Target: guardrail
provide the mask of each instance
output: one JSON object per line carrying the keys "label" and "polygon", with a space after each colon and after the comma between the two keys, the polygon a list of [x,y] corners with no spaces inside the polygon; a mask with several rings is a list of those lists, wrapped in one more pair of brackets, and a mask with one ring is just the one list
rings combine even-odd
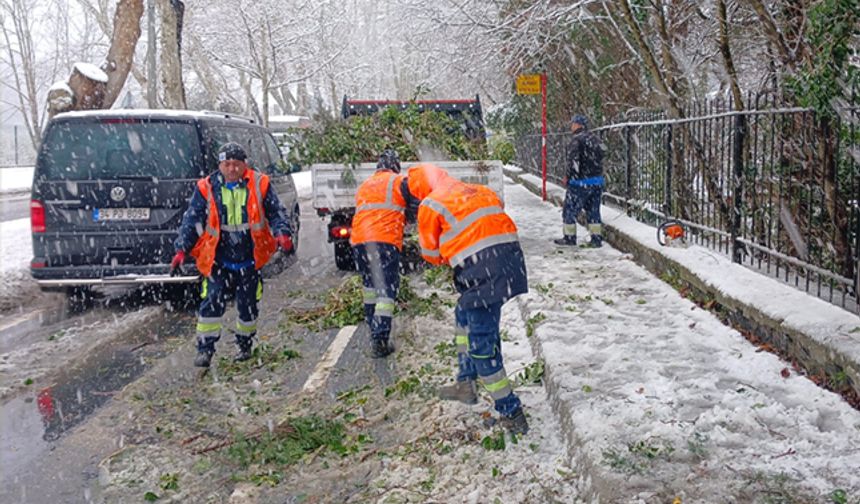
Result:
{"label": "guardrail", "polygon": [[[812,294],[854,312],[859,312],[858,297],[860,286],[860,110],[855,89],[850,102],[831,117],[821,116],[809,109],[782,106],[773,95],[748,96],[743,110],[737,111],[730,101],[717,100],[689,105],[682,118],[668,119],[663,112],[642,112],[628,115],[625,120],[593,130],[601,136],[606,151],[604,166],[607,182],[604,201],[621,207],[640,221],[654,223],[667,218],[679,219],[688,225],[693,242],[730,255],[733,261],[788,282]],[[548,136],[548,178],[561,183],[566,175],[567,146],[572,134],[558,131]],[[528,135],[515,139],[518,164],[540,176],[540,135]]]}

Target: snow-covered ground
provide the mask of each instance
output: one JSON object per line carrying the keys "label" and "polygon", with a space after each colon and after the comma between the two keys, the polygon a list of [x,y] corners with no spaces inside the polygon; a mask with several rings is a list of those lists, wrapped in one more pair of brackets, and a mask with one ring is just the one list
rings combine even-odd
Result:
{"label": "snow-covered ground", "polygon": [[[607,501],[671,502],[677,496],[684,502],[753,501],[752,496],[789,489],[795,496],[810,496],[816,502],[843,488],[853,499],[860,494],[860,414],[835,394],[826,391],[791,371],[791,366],[770,353],[757,351],[744,337],[698,307],[614,248],[583,249],[554,246],[550,240],[561,235],[561,211],[517,184],[506,185],[507,210],[518,224],[529,267],[531,292],[515,300],[535,334],[533,345],[546,362],[549,392],[580,472],[591,476],[591,489]],[[588,233],[580,227],[581,238]]]}
{"label": "snow-covered ground", "polygon": [[30,226],[30,219],[19,219],[15,220],[0,222],[0,279],[0,311],[8,311],[28,299],[30,295],[38,291],[38,289],[30,276],[28,269],[32,253]]}
{"label": "snow-covered ground", "polygon": [[291,175],[297,190],[299,199],[309,199],[312,195],[312,181],[310,168],[308,167],[304,171],[295,173]]}
{"label": "snow-covered ground", "polygon": [[27,191],[31,188],[34,168],[31,166],[24,166],[26,167],[0,168],[0,194],[7,192],[22,192]]}

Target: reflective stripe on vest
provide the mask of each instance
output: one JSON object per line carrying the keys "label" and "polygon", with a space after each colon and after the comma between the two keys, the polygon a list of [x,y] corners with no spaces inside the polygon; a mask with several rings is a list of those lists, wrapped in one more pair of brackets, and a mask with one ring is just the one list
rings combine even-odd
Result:
{"label": "reflective stripe on vest", "polygon": [[516,242],[518,241],[518,237],[517,233],[506,233],[497,235],[490,236],[479,241],[460,252],[449,259],[449,262],[452,267],[461,265],[467,258],[490,246],[506,243]]}
{"label": "reflective stripe on vest", "polygon": [[235,232],[248,230],[250,227],[247,223],[243,223],[243,208],[246,206],[248,198],[248,192],[246,188],[242,187],[237,187],[233,189],[221,186],[221,195],[222,201],[227,211],[227,220],[226,224],[221,223],[221,229],[226,231]]}
{"label": "reflective stripe on vest", "polygon": [[440,257],[440,253],[438,249],[427,249],[423,247],[421,247],[421,253],[423,256],[430,257]]}
{"label": "reflective stripe on vest", "polygon": [[394,200],[394,184],[398,177],[396,175],[392,174],[389,178],[386,189],[386,195],[384,203],[369,203],[361,205],[356,208],[356,212],[371,210],[386,210],[401,211],[405,210],[405,206],[397,204]]}
{"label": "reflective stripe on vest", "polygon": [[499,206],[489,206],[487,207],[479,208],[469,214],[463,219],[456,222],[449,231],[442,235],[440,239],[440,246],[453,239],[471,225],[482,217],[500,214],[504,214],[504,210]]}
{"label": "reflective stripe on vest", "polygon": [[268,223],[264,208],[264,202],[260,188],[260,181],[259,174],[255,171],[251,172],[257,205],[259,206],[257,213],[260,215],[260,222],[251,224],[251,231],[258,231],[267,227]]}
{"label": "reflective stripe on vest", "polygon": [[[456,237],[481,218],[494,215],[504,214],[504,210],[499,206],[490,206],[477,209],[465,216],[462,220],[458,220],[445,206],[438,202],[426,197],[421,204],[428,207],[441,215],[451,228],[440,237],[439,248]],[[450,258],[449,262],[452,267],[460,265],[470,256],[488,247],[499,244],[518,241],[518,233],[504,233],[506,234],[493,235],[480,240]],[[439,255],[439,251],[431,251],[422,247],[422,254],[429,257],[435,257]]]}
{"label": "reflective stripe on vest", "polygon": [[[206,192],[207,206],[207,212],[214,208],[218,208],[214,200],[213,192],[210,185]],[[218,229],[213,228],[209,223],[208,219],[207,217],[206,233],[213,237],[218,238],[220,234]]]}

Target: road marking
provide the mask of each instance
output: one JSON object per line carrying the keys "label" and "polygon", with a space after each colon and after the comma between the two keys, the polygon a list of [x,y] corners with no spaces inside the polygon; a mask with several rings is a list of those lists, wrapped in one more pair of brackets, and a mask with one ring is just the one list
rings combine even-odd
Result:
{"label": "road marking", "polygon": [[37,311],[22,315],[7,322],[1,325],[0,326],[0,332],[6,331],[6,330],[21,324],[33,320],[35,320],[46,310],[42,309]]}
{"label": "road marking", "polygon": [[334,367],[357,329],[356,325],[342,327],[320,360],[313,372],[308,378],[302,389],[305,392],[313,392],[325,383],[331,371]]}

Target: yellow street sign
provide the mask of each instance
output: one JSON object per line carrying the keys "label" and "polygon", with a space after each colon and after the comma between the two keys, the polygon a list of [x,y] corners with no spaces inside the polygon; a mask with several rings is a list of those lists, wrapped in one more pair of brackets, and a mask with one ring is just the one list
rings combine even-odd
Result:
{"label": "yellow street sign", "polygon": [[517,76],[516,84],[517,94],[523,95],[528,94],[541,94],[541,74],[522,74]]}

